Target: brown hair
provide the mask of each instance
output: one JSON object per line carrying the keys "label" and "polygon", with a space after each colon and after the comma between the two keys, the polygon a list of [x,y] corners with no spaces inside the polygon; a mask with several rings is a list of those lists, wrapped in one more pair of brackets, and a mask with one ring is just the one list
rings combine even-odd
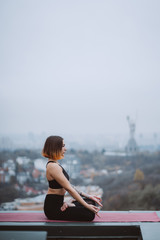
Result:
{"label": "brown hair", "polygon": [[63,158],[61,157],[61,153],[63,145],[63,138],[59,136],[51,136],[47,138],[42,151],[42,154],[44,157],[56,160]]}

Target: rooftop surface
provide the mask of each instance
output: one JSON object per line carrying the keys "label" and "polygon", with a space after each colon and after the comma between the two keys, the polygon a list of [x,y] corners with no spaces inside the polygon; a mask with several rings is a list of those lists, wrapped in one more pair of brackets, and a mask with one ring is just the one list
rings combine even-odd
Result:
{"label": "rooftop surface", "polygon": [[[52,222],[40,221],[19,221],[15,219],[14,221],[4,221],[1,217],[0,228],[0,239],[7,240],[26,240],[30,239],[35,240],[39,240],[56,239],[58,240],[63,239],[67,240],[72,239],[108,239],[116,240],[120,239],[131,240],[160,240],[160,212],[156,211],[158,219],[153,221],[149,219],[146,221],[137,221],[134,219],[133,221],[123,222],[123,219],[119,219],[116,223],[116,220],[111,222],[107,221],[91,222],[78,222],[68,221],[69,222],[62,221],[60,222],[56,221]],[[100,212],[108,216],[113,213],[118,216],[121,213],[125,213],[125,215],[129,215],[131,213],[140,213],[143,215],[146,213],[155,213],[154,211],[128,211],[118,212],[104,211]],[[43,213],[39,211],[22,212],[22,211],[11,211],[9,212],[0,212],[0,217],[2,213],[9,213],[14,215],[16,212],[26,215],[29,213],[34,217],[38,213]]]}

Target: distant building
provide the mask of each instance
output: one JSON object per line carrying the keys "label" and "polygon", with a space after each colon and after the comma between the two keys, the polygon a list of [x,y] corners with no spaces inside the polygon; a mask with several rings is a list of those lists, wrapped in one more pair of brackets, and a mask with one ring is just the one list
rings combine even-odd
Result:
{"label": "distant building", "polygon": [[9,137],[7,137],[3,136],[5,137],[0,137],[0,150],[12,150],[14,147],[14,145],[12,141]]}
{"label": "distant building", "polygon": [[6,170],[2,168],[1,170],[0,168],[0,183],[6,183],[10,182],[11,176],[15,176],[15,172],[9,171],[8,172],[8,168],[6,172]]}
{"label": "distant building", "polygon": [[3,164],[2,165],[5,170],[11,171],[15,171],[16,167],[16,165],[14,161],[15,160],[9,159],[7,161],[3,162]]}
{"label": "distant building", "polygon": [[19,172],[16,177],[18,182],[21,184],[24,184],[28,179],[29,181],[30,177],[28,173],[24,172]]}
{"label": "distant building", "polygon": [[128,141],[126,148],[126,152],[129,153],[135,153],[139,150],[138,149],[135,139],[130,138]]}
{"label": "distant building", "polygon": [[3,170],[1,168],[0,173],[0,183],[4,183],[5,181],[5,175]]}
{"label": "distant building", "polygon": [[136,127],[135,123],[131,120],[129,116],[127,116],[127,120],[129,125],[130,133],[130,137],[128,141],[127,145],[125,149],[127,153],[132,154],[136,153],[138,151],[138,147],[136,142],[134,138],[135,131]]}
{"label": "distant building", "polygon": [[28,165],[31,160],[25,156],[21,157],[23,156],[18,157],[16,158],[16,162],[21,165]]}

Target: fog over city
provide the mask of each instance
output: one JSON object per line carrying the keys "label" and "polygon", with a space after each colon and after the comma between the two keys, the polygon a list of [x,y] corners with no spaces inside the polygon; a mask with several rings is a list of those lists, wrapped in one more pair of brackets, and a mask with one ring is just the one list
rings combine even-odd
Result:
{"label": "fog over city", "polygon": [[0,1],[0,27],[1,31],[0,46],[0,63],[1,67],[0,76],[0,109],[1,113],[0,126],[0,135],[23,134],[30,132],[37,134],[79,135],[102,135],[130,134],[126,118],[128,115],[136,122],[136,134],[160,134],[160,30],[160,1],[152,0],[136,0],[132,1],[124,0],[117,1],[107,0],[49,0],[45,1],[39,0],[28,1],[22,0],[6,1]]}

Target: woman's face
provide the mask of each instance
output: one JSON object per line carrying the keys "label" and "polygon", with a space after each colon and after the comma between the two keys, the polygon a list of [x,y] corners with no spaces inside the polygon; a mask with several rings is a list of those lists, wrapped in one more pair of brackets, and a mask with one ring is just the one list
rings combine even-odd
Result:
{"label": "woman's face", "polygon": [[67,150],[64,143],[64,139],[63,141],[62,149],[62,153],[61,154],[64,159],[64,155]]}

